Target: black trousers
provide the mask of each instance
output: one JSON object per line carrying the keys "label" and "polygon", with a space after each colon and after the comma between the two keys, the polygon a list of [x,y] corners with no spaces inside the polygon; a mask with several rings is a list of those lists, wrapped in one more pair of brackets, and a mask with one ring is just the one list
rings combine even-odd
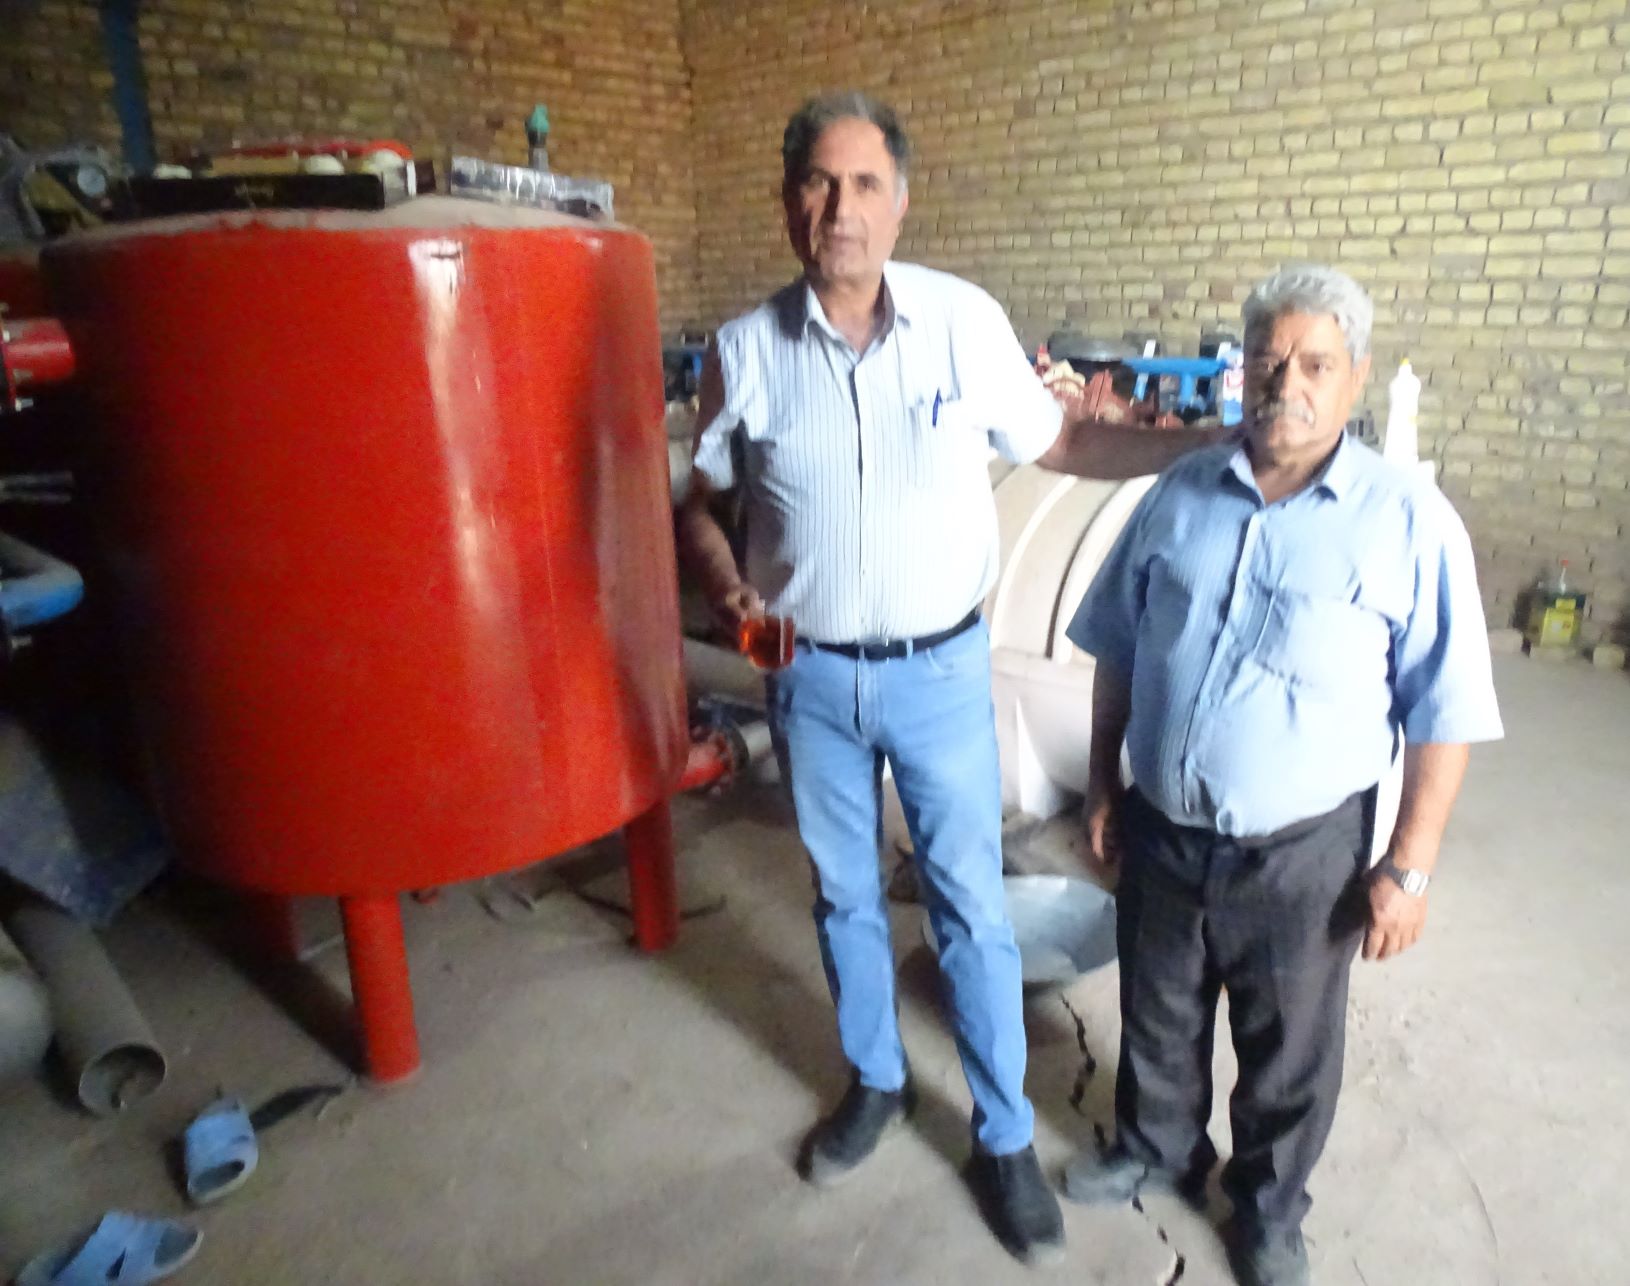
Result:
{"label": "black trousers", "polygon": [[1240,1215],[1267,1230],[1288,1230],[1299,1225],[1310,1205],[1305,1187],[1329,1135],[1341,1082],[1349,970],[1368,918],[1364,884],[1373,818],[1373,792],[1351,798],[1336,810],[1262,840],[1239,840],[1173,823],[1134,790],[1123,808],[1118,923],[1123,1031],[1115,1102],[1119,1141],[1136,1159],[1180,1173],[1211,1166],[1217,1155],[1206,1131],[1212,1105],[1212,1052],[1219,993],[1225,987],[1240,1076],[1229,1106],[1235,1152],[1223,1171],[1223,1187]]}

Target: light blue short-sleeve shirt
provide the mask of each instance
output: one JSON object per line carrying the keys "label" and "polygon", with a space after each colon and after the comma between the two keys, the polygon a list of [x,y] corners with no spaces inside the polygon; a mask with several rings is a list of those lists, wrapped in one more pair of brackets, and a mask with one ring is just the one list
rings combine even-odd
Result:
{"label": "light blue short-sleeve shirt", "polygon": [[1171,467],[1146,495],[1083,600],[1067,632],[1072,641],[1131,680],[1132,702],[1126,743],[1138,789],[1172,820],[1236,836],[1261,836],[1323,813],[1378,782],[1392,762],[1399,733],[1409,742],[1478,742],[1502,737],[1484,618],[1469,539],[1456,512],[1436,487],[1381,460],[1371,449],[1344,437],[1322,475],[1302,492],[1265,505],[1242,446],[1231,444],[1200,450]]}

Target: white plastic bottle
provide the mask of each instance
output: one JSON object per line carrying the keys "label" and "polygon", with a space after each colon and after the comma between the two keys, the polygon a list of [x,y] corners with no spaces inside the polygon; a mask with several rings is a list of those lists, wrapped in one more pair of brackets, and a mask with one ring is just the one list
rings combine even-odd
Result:
{"label": "white plastic bottle", "polygon": [[1418,413],[1422,381],[1414,373],[1409,360],[1405,359],[1399,366],[1398,372],[1389,385],[1389,406],[1382,454],[1386,459],[1406,468],[1414,467],[1419,458]]}

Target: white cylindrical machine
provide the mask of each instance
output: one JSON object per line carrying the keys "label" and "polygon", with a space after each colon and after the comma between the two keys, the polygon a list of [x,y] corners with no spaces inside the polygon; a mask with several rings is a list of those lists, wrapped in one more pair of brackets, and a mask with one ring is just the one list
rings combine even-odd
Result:
{"label": "white cylindrical machine", "polygon": [[1064,635],[1072,616],[1135,506],[1155,481],[1151,476],[1120,484],[1063,476],[1033,465],[1016,468],[993,466],[993,482],[1001,546],[1000,573],[985,605],[992,641],[992,679],[1002,768],[1004,805],[1042,818],[1058,813],[1079,790],[1087,777],[1093,659],[1079,651]]}

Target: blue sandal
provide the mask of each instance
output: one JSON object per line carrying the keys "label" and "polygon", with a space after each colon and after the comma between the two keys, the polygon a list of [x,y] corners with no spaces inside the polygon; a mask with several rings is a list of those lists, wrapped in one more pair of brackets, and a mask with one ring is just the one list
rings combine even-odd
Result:
{"label": "blue sandal", "polygon": [[194,1203],[202,1205],[219,1199],[241,1186],[253,1172],[258,1162],[258,1146],[253,1127],[241,1099],[223,1098],[210,1105],[188,1126],[184,1136],[184,1154],[187,1194]]}
{"label": "blue sandal", "polygon": [[143,1286],[170,1276],[194,1258],[203,1237],[199,1231],[177,1221],[150,1218],[117,1211],[108,1213],[90,1234],[35,1258],[16,1275],[15,1286]]}

